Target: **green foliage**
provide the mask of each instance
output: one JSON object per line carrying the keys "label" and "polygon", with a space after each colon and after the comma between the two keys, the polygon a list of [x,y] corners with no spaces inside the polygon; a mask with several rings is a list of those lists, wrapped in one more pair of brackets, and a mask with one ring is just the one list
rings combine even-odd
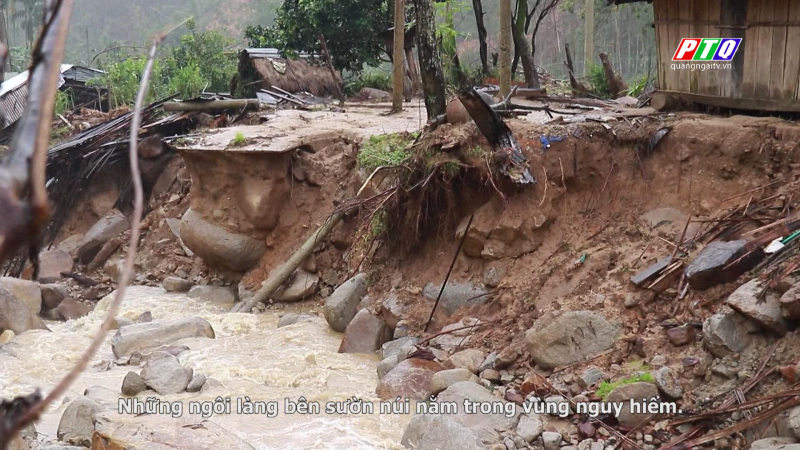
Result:
{"label": "green foliage", "polygon": [[639,97],[646,87],[649,81],[649,75],[645,75],[640,78],[636,79],[629,83],[628,82],[629,86],[628,95],[635,97]]}
{"label": "green foliage", "polygon": [[391,90],[392,84],[392,77],[391,73],[380,69],[367,69],[349,78],[345,82],[345,95],[350,96],[358,94],[364,88],[373,88],[387,91]]}
{"label": "green foliage", "polygon": [[642,372],[614,382],[603,381],[600,385],[595,393],[599,397],[600,397],[605,401],[611,392],[618,387],[638,382],[656,383],[653,377],[650,373]]}
{"label": "green foliage", "polygon": [[[163,77],[170,81],[177,77],[181,79],[177,82],[181,89],[173,89],[173,91],[182,93],[183,98],[189,98],[198,94],[205,88],[214,92],[225,92],[229,90],[230,82],[237,69],[235,53],[227,51],[234,46],[234,41],[226,37],[217,31],[197,32],[195,21],[191,20],[186,24],[189,32],[181,37],[179,46],[172,48],[164,62]],[[201,84],[200,89],[196,87]]]}
{"label": "green foliage", "polygon": [[392,26],[389,20],[389,2],[385,0],[284,0],[280,8],[274,25],[270,27],[249,27],[244,34],[251,45],[275,47],[285,51],[320,53],[319,34],[324,35],[334,66],[340,70],[360,71],[365,64],[373,66],[378,64],[380,56],[384,49],[382,34]]}
{"label": "green foliage", "polygon": [[22,47],[9,47],[9,59],[11,63],[10,68],[10,72],[22,72],[28,69],[29,64],[30,60],[30,52],[26,49]]}
{"label": "green foliage", "polygon": [[234,139],[230,142],[231,147],[232,146],[243,146],[247,143],[247,139],[241,131],[236,132]]}
{"label": "green foliage", "polygon": [[68,93],[60,90],[56,92],[54,111],[54,115],[62,115],[66,113],[71,110],[74,106],[73,97]]}
{"label": "green foliage", "polygon": [[387,229],[387,212],[384,210],[380,210],[374,215],[370,224],[370,231],[369,236],[372,240],[376,239],[385,233]]}
{"label": "green foliage", "polygon": [[590,63],[589,70],[587,80],[591,88],[595,94],[603,98],[611,98],[612,96],[605,73],[602,66]]}
{"label": "green foliage", "polygon": [[[107,73],[104,77],[90,80],[87,84],[92,85],[104,85],[109,91],[109,98],[112,109],[117,107],[134,105],[139,88],[141,77],[146,64],[146,59],[142,58],[130,58],[113,64],[106,68]],[[162,88],[158,80],[160,80],[160,65],[156,61],[153,66],[152,75],[153,82],[150,87],[146,101],[151,101]]]}
{"label": "green foliage", "polygon": [[409,135],[396,133],[385,135],[373,135],[362,145],[357,158],[360,166],[367,170],[373,170],[380,166],[389,166],[400,165],[407,159],[410,154],[409,147],[411,140]]}

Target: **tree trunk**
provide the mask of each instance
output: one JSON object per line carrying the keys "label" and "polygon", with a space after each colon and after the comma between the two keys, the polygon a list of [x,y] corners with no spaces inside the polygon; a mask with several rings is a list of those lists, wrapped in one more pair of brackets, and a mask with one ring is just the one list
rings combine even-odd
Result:
{"label": "tree trunk", "polygon": [[500,34],[499,38],[500,46],[500,82],[501,96],[507,97],[511,90],[511,56],[512,23],[511,4],[510,0],[500,0]]}
{"label": "tree trunk", "polygon": [[[514,41],[521,59],[525,76],[527,87],[532,88],[539,88],[539,82],[532,50],[530,47],[524,34],[524,22],[523,27],[515,26],[513,31],[514,35]],[[524,0],[520,0],[520,4],[524,2]],[[519,10],[518,12],[518,23],[519,21]]]}
{"label": "tree trunk", "polygon": [[398,112],[402,111],[404,92],[404,57],[405,53],[404,48],[405,20],[405,0],[395,0],[395,6],[393,54],[393,82],[392,86],[393,92],[393,101],[392,112]]}
{"label": "tree trunk", "polygon": [[583,72],[584,76],[588,76],[590,63],[592,62],[594,50],[594,0],[586,0],[585,15],[585,32],[584,55],[584,67]]}
{"label": "tree trunk", "polygon": [[627,86],[619,75],[615,73],[608,56],[604,51],[599,55],[608,84],[609,89],[614,98],[618,97],[629,88]]}
{"label": "tree trunk", "polygon": [[424,95],[428,117],[432,118],[445,113],[446,105],[445,83],[435,33],[435,18],[431,0],[414,0],[417,23],[417,43]]}
{"label": "tree trunk", "polygon": [[488,35],[484,21],[484,14],[482,0],[473,0],[473,8],[476,19],[480,49],[480,56],[483,75],[488,76],[490,72],[488,58],[488,46],[487,41]]}
{"label": "tree trunk", "polygon": [[[514,48],[514,56],[512,64],[512,78],[516,78],[519,62],[526,50],[524,46],[520,45],[519,36],[523,36],[523,40],[529,24],[528,18],[528,4],[527,0],[517,0],[517,7],[515,17],[511,18],[515,21],[512,25],[512,33]],[[528,81],[528,75],[525,71],[525,66],[523,60],[523,71],[525,75]]]}

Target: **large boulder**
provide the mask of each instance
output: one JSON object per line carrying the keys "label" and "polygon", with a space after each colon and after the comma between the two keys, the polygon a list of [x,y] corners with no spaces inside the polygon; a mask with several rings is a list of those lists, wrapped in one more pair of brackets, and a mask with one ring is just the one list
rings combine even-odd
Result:
{"label": "large boulder", "polygon": [[0,285],[0,330],[9,330],[18,335],[30,329],[47,329],[43,322],[37,315],[33,314],[29,308],[6,288]]}
{"label": "large boulder", "polygon": [[434,374],[432,381],[432,393],[437,394],[445,390],[454,384],[465,381],[469,381],[475,383],[479,383],[479,378],[469,370],[462,368],[443,370]]}
{"label": "large boulder", "polygon": [[211,303],[224,308],[232,308],[236,301],[236,293],[229,287],[207,285],[203,286],[198,285],[191,288],[187,294],[189,298],[209,303]]}
{"label": "large boulder", "polygon": [[[490,297],[485,289],[479,287],[467,282],[466,283],[450,281],[447,285],[442,293],[440,301],[440,307],[445,311],[448,316],[451,315],[461,308],[484,304]],[[423,289],[423,295],[430,300],[435,301],[438,297],[443,284],[428,283]]]}
{"label": "large boulder", "polygon": [[417,358],[403,360],[399,363],[387,374],[381,380],[378,384],[376,391],[377,396],[383,400],[394,399],[397,397],[407,398],[417,400],[427,400],[432,393],[432,379],[434,374],[439,371],[444,370],[442,366],[436,362]]}
{"label": "large boulder", "polygon": [[406,358],[410,352],[414,349],[419,340],[417,337],[408,336],[387,342],[381,346],[381,358],[387,358],[396,355],[400,356],[401,360]]}
{"label": "large boulder", "polygon": [[779,301],[783,317],[789,320],[797,321],[800,320],[800,283],[796,283],[780,297]]}
{"label": "large boulder", "polygon": [[204,219],[201,215],[190,208],[183,216],[180,226],[180,238],[191,251],[199,256],[213,266],[238,272],[244,272],[256,266],[267,249],[265,242],[245,235],[233,233]]}
{"label": "large boulder", "polygon": [[574,311],[563,313],[557,316],[550,314],[540,318],[526,334],[526,344],[536,364],[545,369],[551,369],[584,361],[614,346],[619,330],[619,326],[610,322],[600,314],[588,311]]}
{"label": "large boulder", "polygon": [[106,242],[127,230],[130,224],[127,218],[119,210],[113,210],[93,225],[82,238],[81,243],[77,250],[78,259],[84,263],[89,263],[97,254]]}
{"label": "large boulder", "polygon": [[134,396],[148,389],[144,379],[140,375],[132,371],[127,373],[123,380],[122,384],[121,389],[122,394],[129,396]]}
{"label": "large boulder", "polygon": [[168,321],[159,321],[129,325],[119,329],[112,339],[112,349],[116,357],[128,356],[135,351],[141,351],[155,348],[172,343],[181,339],[193,337],[203,337],[214,338],[215,334],[211,324],[202,318],[193,317]]}
{"label": "large boulder", "polygon": [[194,286],[194,282],[178,277],[166,277],[162,283],[162,287],[168,292],[178,293],[187,292]]}
{"label": "large boulder", "polygon": [[[736,280],[741,275],[752,268],[763,258],[764,254],[760,248],[750,253],[746,247],[747,241],[742,240],[727,242],[715,241],[707,245],[689,264],[685,270],[685,275],[691,287],[697,290],[707,289],[716,285]],[[737,262],[730,267],[726,267],[733,262]],[[741,257],[747,254],[745,258]]]}
{"label": "large boulder", "polygon": [[49,309],[56,308],[62,301],[70,296],[69,292],[65,286],[61,284],[43,284],[40,285],[43,307]]}
{"label": "large boulder", "polygon": [[291,189],[288,179],[284,176],[264,180],[247,178],[241,183],[237,197],[238,203],[249,222],[259,229],[272,230],[277,226],[280,215]]}
{"label": "large boulder", "polygon": [[506,401],[493,395],[489,390],[478,384],[468,381],[453,384],[437,396],[437,402],[454,402],[458,407],[458,413],[451,416],[462,425],[470,429],[486,444],[499,441],[499,432],[512,429],[516,426],[519,416],[519,408],[515,408],[513,416],[504,413],[476,414],[467,414],[464,405],[466,400],[475,403],[485,403],[489,404],[500,403],[505,407],[511,405]]}
{"label": "large boulder", "polygon": [[726,302],[729,306],[754,321],[763,328],[776,334],[782,336],[786,334],[788,330],[788,326],[782,314],[779,298],[776,294],[768,291],[762,298],[761,294],[764,288],[758,279],[754,279],[749,282],[741,286],[729,296]]}
{"label": "large boulder", "polygon": [[55,310],[58,314],[61,317],[65,320],[73,320],[87,315],[92,311],[92,307],[69,298],[63,300]]}
{"label": "large boulder", "polygon": [[462,425],[452,417],[445,415],[437,415],[421,414],[413,417],[402,437],[401,444],[410,449],[465,450],[487,450],[488,448],[471,429]]}
{"label": "large boulder", "polygon": [[644,398],[648,400],[658,396],[658,389],[654,384],[645,382],[636,382],[615,388],[609,394],[606,401],[610,403],[622,403],[622,409],[618,418],[620,425],[628,428],[632,428],[636,426],[650,414],[636,413],[632,413],[630,404],[631,400],[641,403]]}
{"label": "large boulder", "polygon": [[39,267],[38,280],[45,283],[54,282],[63,278],[61,272],[71,272],[74,267],[74,262],[72,256],[66,251],[59,248],[55,248],[39,254]]}
{"label": "large boulder", "polygon": [[96,433],[93,438],[93,449],[122,449],[131,450],[136,449],[159,450],[254,450],[254,447],[227,430],[213,422],[198,418],[178,417],[155,415],[118,414],[114,412],[103,412],[96,417]]}
{"label": "large boulder", "polygon": [[392,330],[396,329],[398,323],[405,317],[407,309],[405,304],[396,292],[391,292],[381,304],[381,314],[387,324]]}
{"label": "large boulder", "polygon": [[361,309],[356,315],[346,328],[339,349],[339,353],[372,353],[380,349],[383,344],[391,339],[392,335],[391,329],[387,326],[382,317],[373,313],[367,309]]}
{"label": "large boulder", "polygon": [[314,317],[308,314],[288,313],[281,317],[277,325],[277,328],[280,328],[298,323],[313,321]]}
{"label": "large boulder", "polygon": [[101,406],[95,401],[86,397],[78,397],[66,408],[60,420],[57,430],[57,436],[60,441],[75,445],[84,446],[90,446],[95,427],[94,421],[96,416],[101,410]]}
{"label": "large boulder", "polygon": [[177,357],[165,352],[155,352],[150,358],[143,368],[140,375],[147,386],[162,395],[176,394],[185,391],[193,376],[193,370],[181,365]]}
{"label": "large boulder", "polygon": [[296,302],[308,298],[316,292],[320,279],[317,275],[300,270],[298,270],[293,276],[288,285],[278,291],[272,296],[273,300],[280,302]]}
{"label": "large boulder", "polygon": [[1,277],[0,284],[14,295],[28,307],[32,314],[38,315],[42,309],[42,297],[41,290],[38,284],[34,282],[10,277]]}
{"label": "large boulder", "polygon": [[703,341],[705,346],[713,355],[721,358],[732,353],[741,353],[750,343],[752,339],[751,334],[756,328],[753,323],[744,316],[728,307],[723,307],[705,321],[703,325]]}
{"label": "large boulder", "polygon": [[337,288],[326,300],[323,311],[326,320],[332,329],[338,332],[344,332],[347,326],[356,315],[358,305],[362,297],[366,294],[368,286],[366,274],[361,273],[347,281]]}
{"label": "large boulder", "polygon": [[464,368],[475,374],[479,373],[481,365],[485,358],[485,355],[483,351],[479,349],[466,349],[455,353],[448,358],[444,363],[445,368]]}

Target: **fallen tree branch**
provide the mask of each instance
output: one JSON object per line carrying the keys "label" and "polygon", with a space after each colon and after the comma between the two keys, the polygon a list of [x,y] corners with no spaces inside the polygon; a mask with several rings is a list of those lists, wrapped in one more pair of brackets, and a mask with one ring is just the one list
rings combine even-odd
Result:
{"label": "fallen tree branch", "polygon": [[239,312],[243,313],[250,312],[257,303],[265,303],[308,257],[312,252],[318,243],[324,240],[331,232],[336,225],[341,221],[344,216],[344,211],[338,211],[329,217],[301,246],[286,262],[271,273],[269,278],[265,281],[261,287],[250,300],[239,303],[232,308],[231,312]]}

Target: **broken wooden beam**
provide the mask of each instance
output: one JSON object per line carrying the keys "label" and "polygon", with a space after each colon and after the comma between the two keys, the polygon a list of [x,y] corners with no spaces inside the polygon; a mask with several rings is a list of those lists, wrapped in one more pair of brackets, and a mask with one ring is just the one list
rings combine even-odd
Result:
{"label": "broken wooden beam", "polygon": [[256,99],[236,99],[232,100],[215,100],[172,102],[164,103],[163,107],[164,111],[172,112],[201,111],[243,110],[252,110],[254,111],[259,109],[259,101]]}
{"label": "broken wooden beam", "polygon": [[660,273],[666,269],[671,264],[673,259],[671,255],[661,259],[654,264],[638,272],[630,278],[631,282],[638,287],[643,287],[647,283],[658,278]]}

